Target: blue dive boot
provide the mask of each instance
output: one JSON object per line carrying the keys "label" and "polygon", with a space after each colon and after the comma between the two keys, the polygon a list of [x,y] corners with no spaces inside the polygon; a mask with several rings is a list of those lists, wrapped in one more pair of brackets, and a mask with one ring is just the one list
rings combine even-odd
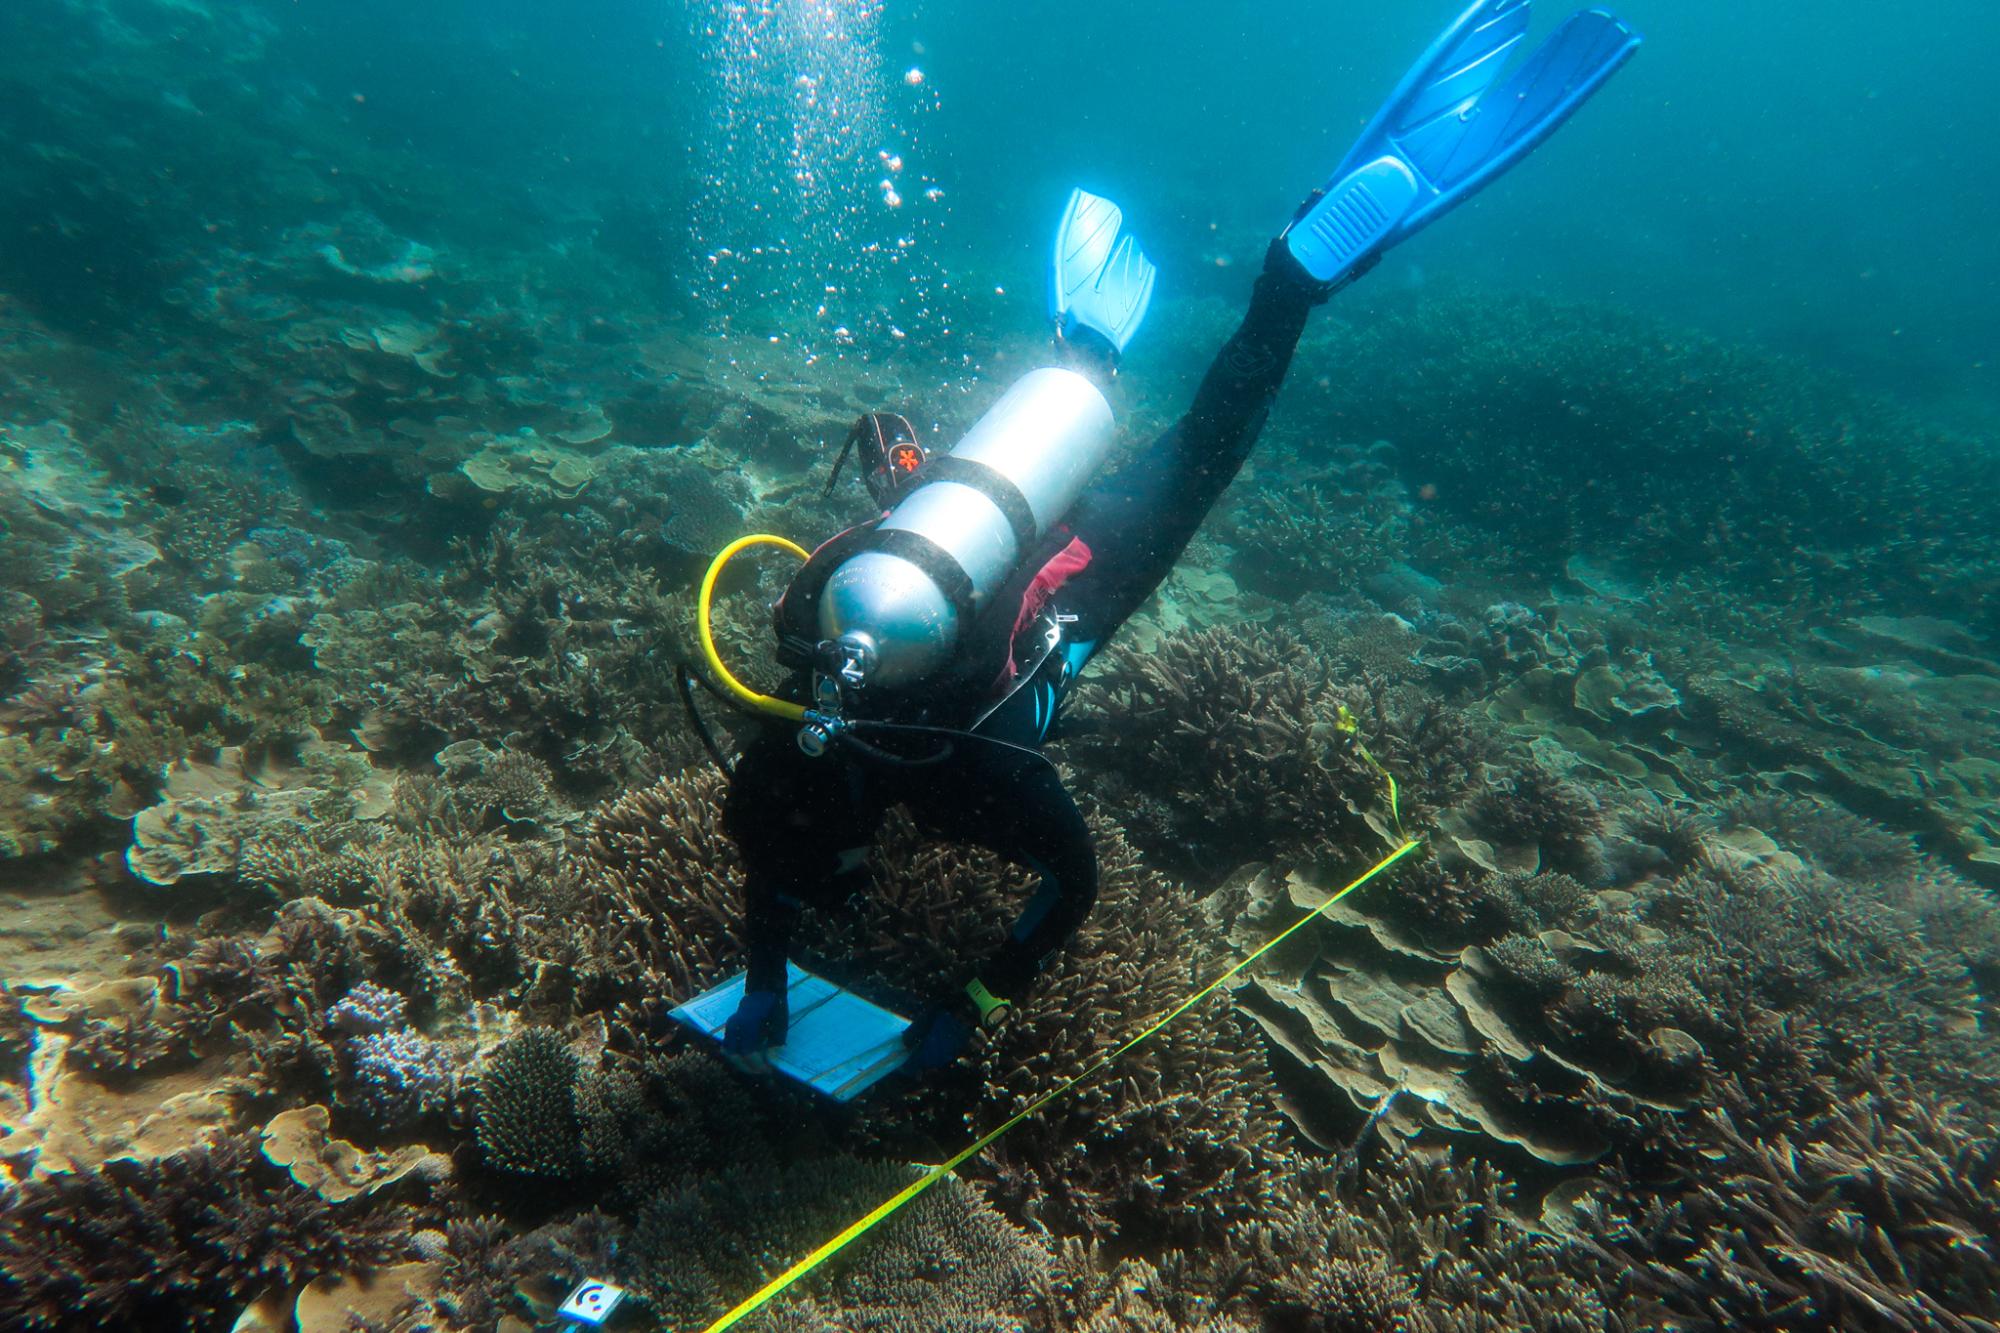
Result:
{"label": "blue dive boot", "polygon": [[1528,26],[1530,0],[1478,0],[1443,32],[1404,78],[1322,189],[1306,200],[1282,237],[1297,264],[1328,290],[1348,283],[1372,267],[1382,254],[1469,197],[1518,162],[1550,135],[1635,52],[1642,38],[1605,10],[1581,11],[1567,20],[1502,83],[1499,79]]}

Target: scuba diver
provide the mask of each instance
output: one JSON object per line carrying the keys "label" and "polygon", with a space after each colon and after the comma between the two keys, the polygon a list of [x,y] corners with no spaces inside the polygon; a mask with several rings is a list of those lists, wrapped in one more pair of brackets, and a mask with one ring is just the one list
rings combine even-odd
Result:
{"label": "scuba diver", "polygon": [[1636,49],[1640,37],[1610,13],[1574,14],[1505,79],[1509,58],[1526,36],[1529,0],[1478,0],[1441,34],[1393,93],[1325,185],[1308,197],[1269,248],[1243,320],[1210,365],[1187,413],[1122,467],[1097,479],[1112,442],[1112,411],[1102,391],[1148,308],[1156,274],[1107,199],[1075,191],[1057,233],[1051,300],[1060,364],[1034,370],[1012,386],[948,455],[931,459],[904,418],[879,412],[857,422],[833,471],[856,449],[881,515],[837,535],[814,551],[774,609],[779,661],[793,673],[780,697],[755,695],[709,658],[730,688],[768,720],[744,747],[727,795],[723,822],[745,860],[748,960],[743,998],[724,1029],[724,1055],[754,1070],[788,1033],[788,952],[803,907],[836,905],[865,884],[865,856],[887,809],[902,803],[926,835],[983,846],[1042,879],[1002,946],[909,1025],[905,1067],[919,1073],[951,1063],[977,1029],[994,1027],[1091,911],[1099,881],[1089,829],[1052,763],[1040,753],[1080,672],[1161,583],[1254,446],[1313,308],[1376,265],[1381,256],[1520,161],[1601,86]]}

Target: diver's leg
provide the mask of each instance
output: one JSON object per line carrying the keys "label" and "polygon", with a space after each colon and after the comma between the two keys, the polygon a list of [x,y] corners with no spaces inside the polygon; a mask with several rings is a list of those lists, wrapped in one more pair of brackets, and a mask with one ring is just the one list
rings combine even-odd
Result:
{"label": "diver's leg", "polygon": [[1059,602],[1078,619],[1067,636],[1073,674],[1164,580],[1207,514],[1248,457],[1286,373],[1312,307],[1324,301],[1331,290],[1309,278],[1282,242],[1272,242],[1244,319],[1210,365],[1188,412],[1129,463],[1085,492],[1071,512],[1068,525],[1091,550],[1091,563],[1065,586]]}

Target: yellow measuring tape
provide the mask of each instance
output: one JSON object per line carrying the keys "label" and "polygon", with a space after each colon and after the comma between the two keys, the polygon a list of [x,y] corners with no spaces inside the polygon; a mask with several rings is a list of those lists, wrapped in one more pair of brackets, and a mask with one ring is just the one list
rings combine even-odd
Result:
{"label": "yellow measuring tape", "polygon": [[1359,723],[1349,706],[1342,704],[1338,707],[1336,727],[1339,731],[1351,737],[1355,751],[1386,783],[1391,820],[1397,836],[1407,838],[1400,821],[1398,786],[1394,777],[1368,750],[1359,738]]}
{"label": "yellow measuring tape", "polygon": [[703,1333],[720,1333],[743,1320],[1010,1131],[1167,1027],[1178,1017],[1204,1000],[1350,893],[1389,869],[1419,847],[1417,840],[1407,840],[1356,879],[1210,982],[1064,1083],[1030,1102],[1026,1107],[914,1181],[791,1266],[706,1328]]}

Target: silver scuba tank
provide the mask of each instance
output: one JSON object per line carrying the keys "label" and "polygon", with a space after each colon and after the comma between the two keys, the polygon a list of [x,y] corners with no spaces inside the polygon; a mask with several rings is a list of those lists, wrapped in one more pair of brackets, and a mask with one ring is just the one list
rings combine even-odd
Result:
{"label": "silver scuba tank", "polygon": [[824,639],[836,641],[852,668],[850,683],[898,689],[943,667],[954,653],[962,613],[980,611],[1014,570],[1029,545],[1062,518],[1111,451],[1113,414],[1102,392],[1083,374],[1053,367],[1034,370],[1013,385],[949,454],[926,465],[915,486],[876,528],[875,546],[850,557],[828,578],[818,602],[818,628]]}

